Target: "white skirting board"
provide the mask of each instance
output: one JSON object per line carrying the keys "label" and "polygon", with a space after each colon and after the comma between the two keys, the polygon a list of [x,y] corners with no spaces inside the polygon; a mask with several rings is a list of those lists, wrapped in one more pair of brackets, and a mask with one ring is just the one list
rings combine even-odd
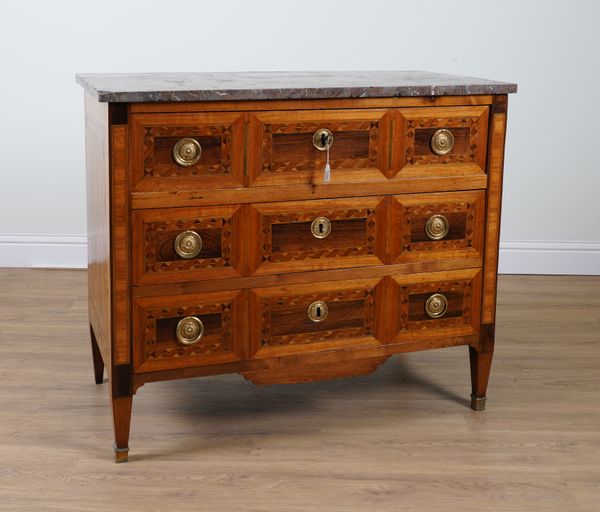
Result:
{"label": "white skirting board", "polygon": [[499,273],[504,274],[555,274],[578,275],[600,275],[600,241],[501,241],[500,246]]}
{"label": "white skirting board", "polygon": [[51,235],[29,234],[0,234],[0,267],[23,267],[46,268],[87,268],[87,235]]}
{"label": "white skirting board", "polygon": [[[502,274],[560,274],[583,275],[600,275],[600,241],[501,241],[499,271]],[[49,235],[27,234],[0,234],[0,267],[70,268],[83,268],[87,267],[87,235]]]}

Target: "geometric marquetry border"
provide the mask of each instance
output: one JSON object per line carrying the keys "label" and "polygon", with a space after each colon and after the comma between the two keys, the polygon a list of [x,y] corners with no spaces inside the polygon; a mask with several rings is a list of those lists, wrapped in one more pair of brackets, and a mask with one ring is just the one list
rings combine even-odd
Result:
{"label": "geometric marquetry border", "polygon": [[[197,126],[161,126],[145,127],[143,139],[143,162],[144,178],[167,178],[173,176],[219,175],[227,175],[232,173],[232,124],[206,124]],[[174,162],[159,173],[154,166],[155,152],[155,139],[161,137],[200,137],[202,136],[215,136],[221,139],[221,156],[219,162],[212,164],[204,164],[201,158],[199,163],[189,167],[181,167]]]}
{"label": "geometric marquetry border", "polygon": [[314,170],[315,166],[321,164],[313,159],[305,161],[296,159],[295,160],[273,163],[273,135],[282,134],[306,133],[308,142],[314,132],[325,126],[334,133],[347,132],[365,132],[369,138],[368,158],[335,158],[335,152],[332,148],[331,168],[347,169],[376,168],[379,157],[379,134],[380,130],[378,120],[337,121],[323,120],[318,122],[309,122],[265,123],[261,124],[262,158],[261,173],[278,173]]}
{"label": "geometric marquetry border", "polygon": [[[216,353],[231,353],[233,349],[232,316],[232,301],[223,301],[215,304],[196,304],[167,308],[148,309],[144,311],[144,337],[142,355],[144,361],[149,360],[155,361],[175,358],[204,356]],[[177,342],[175,336],[175,328],[173,332],[173,344],[157,343],[156,328],[157,321],[168,318],[180,318],[193,315],[197,316],[218,314],[220,318],[220,331],[218,336],[204,337],[194,345],[185,345]]]}
{"label": "geometric marquetry border", "polygon": [[[273,347],[280,346],[316,343],[330,341],[341,338],[351,338],[361,336],[372,336],[374,317],[374,286],[362,288],[333,291],[316,292],[302,295],[284,296],[265,298],[260,301],[261,319],[261,332],[260,336],[261,346],[269,346]],[[303,305],[307,306],[318,299],[328,304],[337,302],[361,300],[363,304],[364,321],[362,325],[354,327],[329,330],[325,328],[327,324],[325,319],[323,325],[324,329],[319,331],[279,335],[275,336],[271,334],[271,313],[278,310]]]}
{"label": "geometric marquetry border", "polygon": [[[232,242],[233,238],[231,217],[214,217],[184,218],[168,221],[143,221],[145,266],[144,272],[148,274],[153,273],[172,272],[221,267],[232,267]],[[210,229],[219,229],[221,237],[221,256],[216,258],[208,258],[178,259],[170,261],[156,261],[157,251],[156,243],[157,235],[163,232],[181,232],[189,229],[193,230]]]}
{"label": "geometric marquetry border", "polygon": [[[262,262],[276,263],[309,259],[334,258],[361,255],[375,255],[375,243],[376,221],[375,208],[352,209],[328,210],[317,210],[266,215],[261,217],[261,237],[260,244],[262,256]],[[285,224],[309,222],[322,215],[331,221],[341,221],[357,219],[365,219],[365,230],[364,245],[339,248],[329,248],[321,247],[315,242],[315,248],[311,250],[289,250],[285,252],[272,253],[272,226],[276,224]],[[312,236],[307,231],[307,237]],[[324,245],[326,246],[326,239]]]}

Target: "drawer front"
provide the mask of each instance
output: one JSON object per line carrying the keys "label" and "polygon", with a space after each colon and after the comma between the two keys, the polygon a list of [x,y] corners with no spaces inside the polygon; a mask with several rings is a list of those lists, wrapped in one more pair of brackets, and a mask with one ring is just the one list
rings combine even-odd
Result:
{"label": "drawer front", "polygon": [[250,291],[250,353],[253,358],[265,358],[285,355],[320,351],[340,347],[379,345],[377,338],[377,326],[381,325],[379,318],[382,314],[379,297],[380,291],[380,279],[364,279],[360,280],[254,289]]}
{"label": "drawer front", "polygon": [[131,165],[133,180],[133,191],[172,191],[235,187],[244,186],[244,135],[245,113],[199,113],[197,114],[135,114],[131,116]]}
{"label": "drawer front", "polygon": [[243,310],[244,304],[242,292],[234,291],[170,297],[154,297],[133,300],[133,321],[134,359],[135,371],[142,372],[225,363],[243,360],[245,352]]}
{"label": "drawer front", "polygon": [[485,191],[430,194],[421,194],[394,196],[391,205],[389,241],[393,264],[444,258],[468,258],[481,259],[483,255],[483,247],[485,212]]}
{"label": "drawer front", "polygon": [[132,242],[133,281],[134,285],[163,283],[181,281],[235,277],[240,276],[241,254],[241,244],[239,239],[241,207],[237,206],[138,210],[132,213]]}
{"label": "drawer front", "polygon": [[250,256],[253,260],[251,267],[256,269],[256,273],[280,273],[371,265],[380,265],[384,257],[385,247],[381,230],[385,228],[385,202],[380,198],[372,197],[337,200],[305,201],[253,205],[251,209],[255,236],[251,237],[252,248]]}
{"label": "drawer front", "polygon": [[481,269],[477,268],[457,271],[391,276],[390,284],[391,309],[393,313],[390,317],[391,323],[392,343],[408,342],[430,338],[461,336],[477,334],[480,327],[481,279]]}
{"label": "drawer front", "polygon": [[400,178],[431,176],[485,174],[486,162],[488,106],[474,106],[472,107],[435,107],[398,109],[396,113],[393,147],[393,174]]}
{"label": "drawer front", "polygon": [[312,111],[286,111],[249,114],[248,171],[251,183],[255,186],[322,183],[327,151],[315,148],[315,142],[320,145],[319,130],[327,129],[332,137],[329,151],[332,181],[338,183],[385,179],[389,165],[389,116],[386,110],[316,110]]}

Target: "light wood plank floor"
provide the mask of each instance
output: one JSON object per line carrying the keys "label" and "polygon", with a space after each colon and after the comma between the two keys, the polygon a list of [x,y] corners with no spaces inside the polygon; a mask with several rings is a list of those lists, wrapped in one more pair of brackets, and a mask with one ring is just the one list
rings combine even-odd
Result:
{"label": "light wood plank floor", "polygon": [[134,398],[130,463],[115,465],[112,458],[112,433],[106,386],[94,385],[86,313],[86,276],[84,271],[0,269],[0,511],[238,511],[474,511],[539,512],[600,511],[600,278],[505,276],[500,279],[496,356],[488,394],[488,409],[480,414],[468,409],[469,380],[467,348],[461,347],[393,357],[373,375],[347,380],[291,386],[256,387],[237,375],[145,385]]}

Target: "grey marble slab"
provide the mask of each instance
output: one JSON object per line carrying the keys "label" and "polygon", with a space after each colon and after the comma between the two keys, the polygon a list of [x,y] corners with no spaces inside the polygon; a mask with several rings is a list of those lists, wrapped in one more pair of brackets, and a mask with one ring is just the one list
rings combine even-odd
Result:
{"label": "grey marble slab", "polygon": [[336,71],[330,72],[282,71],[278,72],[168,73],[102,74],[78,74],[75,79],[89,93],[102,102],[167,102],[190,101],[247,100],[402,97],[492,94],[505,94],[517,92],[516,84],[478,78],[421,71]]}

